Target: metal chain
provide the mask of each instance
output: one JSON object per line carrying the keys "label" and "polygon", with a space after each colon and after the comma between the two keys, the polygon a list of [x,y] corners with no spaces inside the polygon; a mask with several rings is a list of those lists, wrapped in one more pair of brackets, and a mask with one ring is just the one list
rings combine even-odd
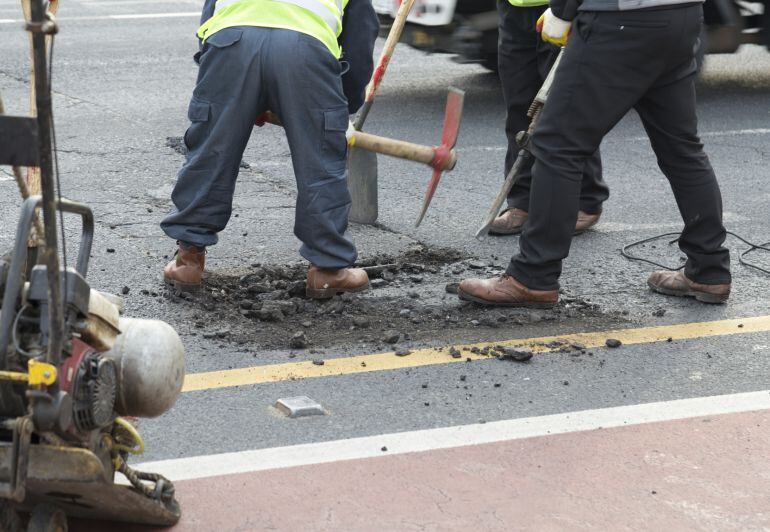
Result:
{"label": "metal chain", "polygon": [[[175,492],[175,488],[172,482],[160,474],[143,472],[135,470],[128,465],[123,457],[119,457],[120,463],[118,470],[121,473],[130,481],[133,486],[147,497],[165,502],[169,502],[173,499]],[[149,485],[144,482],[153,482],[155,485]]]}

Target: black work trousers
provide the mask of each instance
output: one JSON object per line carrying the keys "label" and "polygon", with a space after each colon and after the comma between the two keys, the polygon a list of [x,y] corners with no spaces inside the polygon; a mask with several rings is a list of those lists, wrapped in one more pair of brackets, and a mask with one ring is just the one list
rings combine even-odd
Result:
{"label": "black work trousers", "polygon": [[[581,181],[586,162],[598,148],[603,138],[631,108],[635,108],[642,120],[661,169],[671,185],[684,225],[679,245],[687,257],[685,273],[691,280],[704,284],[730,283],[729,253],[723,246],[726,234],[722,221],[721,193],[712,168],[697,134],[695,86],[696,65],[694,55],[703,20],[700,4],[668,9],[615,12],[580,12],[577,17],[548,101],[531,143],[535,157],[528,223],[520,239],[520,253],[512,258],[507,272],[529,288],[547,290],[557,289],[563,259],[567,257],[579,208]],[[639,182],[641,198],[644,187],[656,185]]]}
{"label": "black work trousers", "polygon": [[[514,163],[519,149],[515,136],[529,127],[527,112],[558,54],[559,48],[543,42],[535,28],[538,19],[548,6],[524,7],[512,6],[508,0],[498,0],[498,9],[500,17],[498,51],[498,66],[507,112],[505,128],[508,144],[504,168],[506,177]],[[580,210],[592,214],[601,213],[602,203],[609,197],[609,191],[602,178],[601,160],[598,152],[586,162],[580,197]],[[508,208],[518,208],[528,212],[532,176],[530,163],[522,172],[517,182],[512,188],[508,198]]]}

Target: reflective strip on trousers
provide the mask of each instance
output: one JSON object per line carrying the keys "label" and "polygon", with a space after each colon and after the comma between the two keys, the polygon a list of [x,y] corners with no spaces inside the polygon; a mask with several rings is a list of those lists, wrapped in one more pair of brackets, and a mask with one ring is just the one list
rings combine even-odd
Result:
{"label": "reflective strip on trousers", "polygon": [[[333,0],[338,10],[340,17],[339,19],[334,13],[319,0],[272,0],[275,1],[295,5],[309,11],[318,16],[331,28],[335,35],[339,34],[340,30],[339,23],[343,10],[343,0]],[[217,0],[215,8],[215,14],[221,10],[236,3],[249,0]]]}

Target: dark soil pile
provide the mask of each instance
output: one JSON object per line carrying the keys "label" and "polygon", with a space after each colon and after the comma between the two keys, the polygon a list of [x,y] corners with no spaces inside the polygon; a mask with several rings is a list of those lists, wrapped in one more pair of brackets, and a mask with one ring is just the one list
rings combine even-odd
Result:
{"label": "dark soil pile", "polygon": [[[604,316],[593,304],[564,296],[558,308],[549,311],[537,310],[487,308],[459,301],[454,292],[459,279],[472,276],[488,277],[501,272],[498,268],[451,250],[418,245],[397,256],[384,255],[361,261],[357,266],[366,268],[373,290],[359,294],[347,294],[327,300],[312,300],[305,296],[306,263],[281,265],[253,264],[246,270],[226,273],[213,273],[208,276],[204,290],[196,295],[169,291],[164,295],[173,302],[192,306],[194,334],[240,344],[249,344],[252,349],[305,349],[359,346],[378,349],[396,349],[398,344],[477,336],[482,339],[511,336],[510,327],[580,315],[581,319]],[[490,329],[497,329],[500,334],[490,334]]]}

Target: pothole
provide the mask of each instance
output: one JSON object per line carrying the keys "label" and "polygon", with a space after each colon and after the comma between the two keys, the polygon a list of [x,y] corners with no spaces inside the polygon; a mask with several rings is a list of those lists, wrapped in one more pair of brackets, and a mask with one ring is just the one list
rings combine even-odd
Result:
{"label": "pothole", "polygon": [[503,272],[498,266],[471,257],[459,251],[416,244],[397,255],[379,255],[361,261],[357,266],[367,268],[373,288],[365,293],[344,295],[321,301],[309,299],[304,295],[307,263],[281,264],[252,264],[249,268],[231,272],[214,272],[207,277],[204,290],[196,295],[169,291],[164,295],[173,302],[191,307],[194,329],[190,334],[240,344],[249,344],[256,349],[314,350],[335,347],[365,346],[372,349],[396,350],[399,346],[465,338],[490,339],[512,335],[509,330],[518,326],[565,320],[575,316],[581,319],[601,318],[606,323],[608,315],[592,303],[566,295],[555,310],[538,310],[482,307],[460,301],[452,290],[458,281],[470,276],[489,277]]}

